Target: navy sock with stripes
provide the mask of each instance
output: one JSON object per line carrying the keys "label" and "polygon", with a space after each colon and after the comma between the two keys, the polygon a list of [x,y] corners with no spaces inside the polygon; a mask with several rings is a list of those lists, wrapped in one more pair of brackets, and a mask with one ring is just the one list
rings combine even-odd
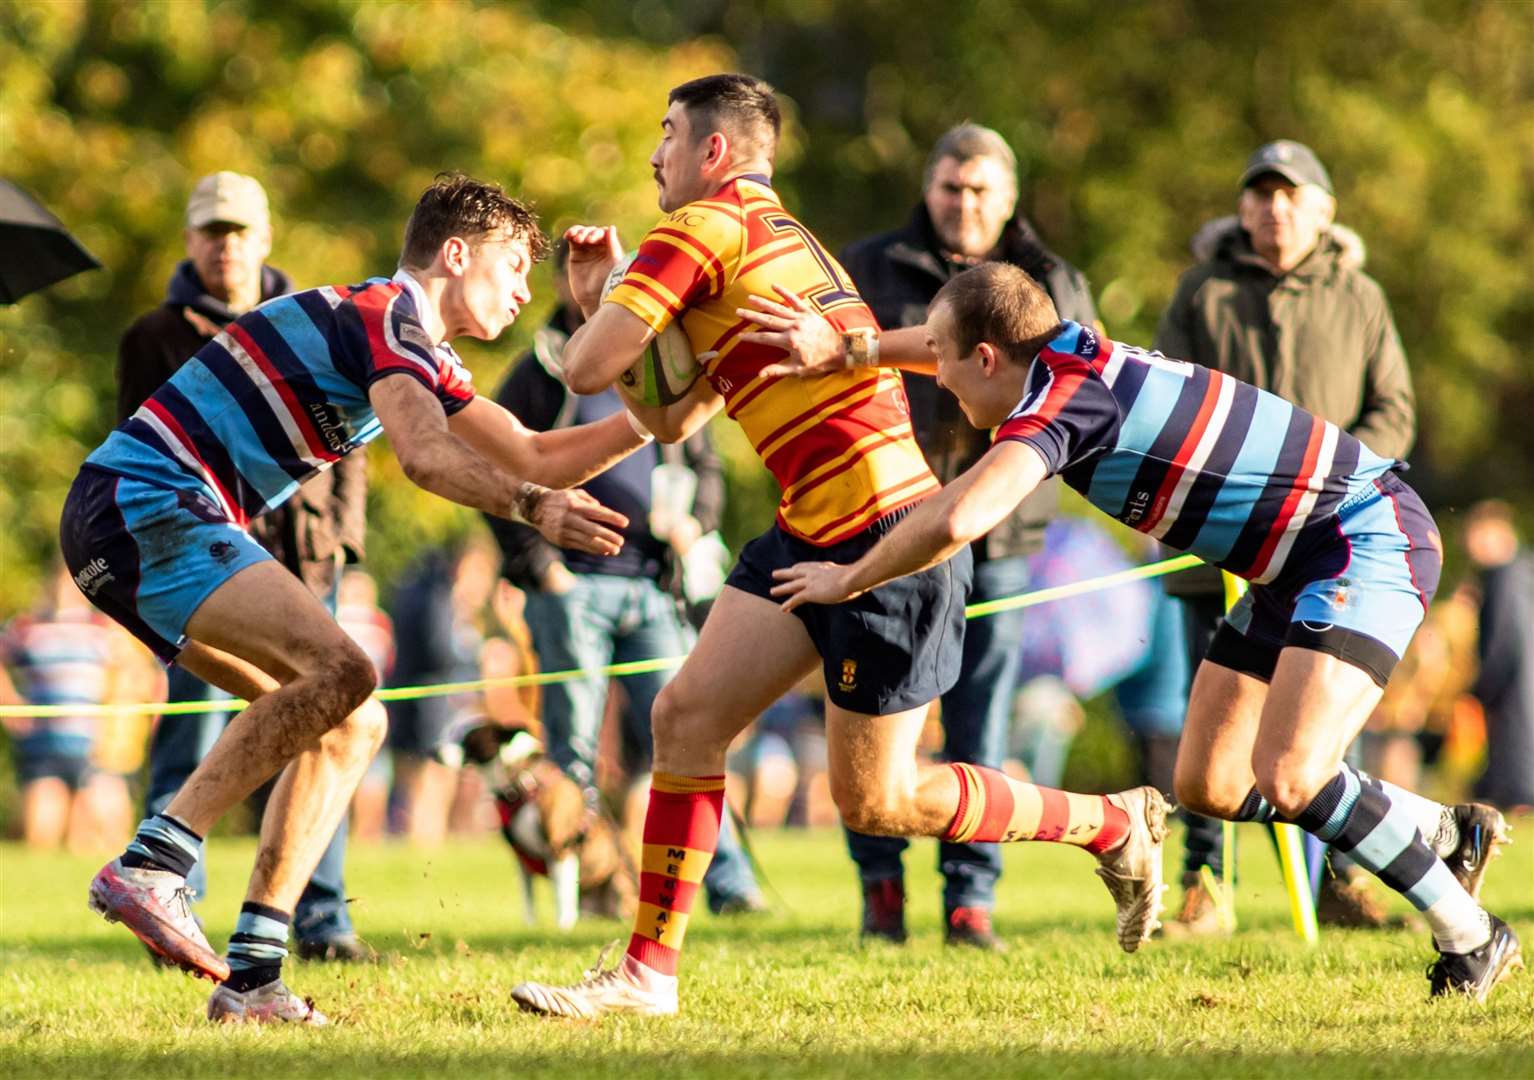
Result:
{"label": "navy sock with stripes", "polygon": [[287,954],[287,939],[292,915],[259,903],[247,901],[243,905],[227,950],[230,975],[223,985],[242,993],[278,979],[281,974],[281,965]]}
{"label": "navy sock with stripes", "polygon": [[1240,822],[1251,822],[1270,823],[1277,819],[1275,808],[1259,792],[1254,785],[1247,795],[1243,803],[1234,816],[1232,820]]}
{"label": "navy sock with stripes", "polygon": [[1393,800],[1380,782],[1345,764],[1294,820],[1295,824],[1351,856],[1355,862],[1374,873],[1385,884],[1404,896],[1426,917],[1440,951],[1464,954],[1484,944],[1490,934],[1488,917],[1453,876],[1448,867],[1424,840],[1409,806]]}
{"label": "navy sock with stripes", "polygon": [[121,857],[122,866],[133,868],[148,868],[173,872],[183,877],[188,875],[200,857],[203,837],[193,831],[184,823],[166,814],[152,814],[141,822],[134,837]]}

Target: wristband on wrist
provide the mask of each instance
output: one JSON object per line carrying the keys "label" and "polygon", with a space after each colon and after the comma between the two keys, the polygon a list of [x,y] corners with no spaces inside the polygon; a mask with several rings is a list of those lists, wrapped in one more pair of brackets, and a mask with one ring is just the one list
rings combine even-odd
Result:
{"label": "wristband on wrist", "polygon": [[528,481],[520,484],[513,496],[507,519],[524,524],[533,524],[532,520],[543,499],[549,492],[549,488]]}
{"label": "wristband on wrist", "polygon": [[844,369],[850,369],[864,367],[873,367],[878,365],[878,337],[876,332],[870,328],[862,327],[843,332],[841,336],[845,352]]}
{"label": "wristband on wrist", "polygon": [[646,443],[648,443],[654,440],[654,436],[631,411],[625,409],[624,412],[629,424],[635,433]]}

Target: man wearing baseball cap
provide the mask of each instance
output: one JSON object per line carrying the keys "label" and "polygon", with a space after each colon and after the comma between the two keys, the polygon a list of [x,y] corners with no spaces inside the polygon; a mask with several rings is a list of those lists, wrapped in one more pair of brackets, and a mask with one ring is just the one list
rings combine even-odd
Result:
{"label": "man wearing baseball cap", "polygon": [[[164,302],[131,325],[119,346],[117,424],[124,422],[183,364],[232,320],[262,302],[294,290],[287,274],[264,263],[273,245],[268,199],[259,181],[237,172],[221,171],[201,178],[190,192],[185,215],[184,243],[187,257],[173,272]],[[250,534],[332,608],[340,564],[358,562],[363,554],[367,477],[365,454],[351,454],[306,482],[292,500],[249,523]],[[347,823],[343,821],[293,912],[300,956],[324,960],[361,960],[371,955],[355,934],[348,911],[343,875]],[[210,712],[162,717],[151,744],[147,811],[157,813],[168,804],[222,731],[230,713]],[[170,701],[206,701],[228,697],[180,667],[170,668]],[[200,861],[189,882],[200,898],[207,892]]]}
{"label": "man wearing baseball cap", "polygon": [[184,242],[187,258],[175,268],[163,304],[135,322],[124,336],[119,352],[117,421],[123,421],[226,323],[265,300],[291,292],[294,285],[285,273],[264,264],[273,244],[267,196],[259,181],[238,173],[224,170],[200,179],[190,193],[185,216]]}
{"label": "man wearing baseball cap", "polygon": [[1331,179],[1323,164],[1308,146],[1289,140],[1279,140],[1260,147],[1250,158],[1241,178],[1241,186],[1243,191],[1267,175],[1279,176],[1293,186],[1311,185],[1320,188],[1327,196],[1334,196]]}
{"label": "man wearing baseball cap", "polygon": [[[1383,289],[1363,271],[1366,251],[1358,234],[1334,223],[1337,203],[1332,178],[1316,153],[1303,143],[1279,139],[1256,148],[1240,174],[1237,214],[1210,222],[1197,232],[1191,246],[1199,263],[1183,275],[1155,334],[1155,349],[1222,371],[1269,391],[1342,428],[1381,455],[1405,460],[1414,440],[1414,398],[1405,356]],[[1217,903],[1200,882],[1200,868],[1208,865],[1218,882],[1224,854],[1219,823],[1190,816],[1183,879],[1187,891],[1180,915],[1166,925],[1167,934],[1218,931]],[[1218,573],[1201,569],[1166,578],[1166,590],[1187,604],[1190,651],[1196,668],[1224,614],[1224,592]],[[1347,925],[1383,925],[1384,909],[1348,877],[1348,868],[1333,854],[1341,876],[1325,881],[1317,910],[1323,922]],[[1460,817],[1482,812],[1467,806],[1455,809]]]}

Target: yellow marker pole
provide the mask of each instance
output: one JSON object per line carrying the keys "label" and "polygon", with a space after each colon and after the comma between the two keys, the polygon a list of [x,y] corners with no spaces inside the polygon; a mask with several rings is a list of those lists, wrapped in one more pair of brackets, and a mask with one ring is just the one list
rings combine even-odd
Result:
{"label": "yellow marker pole", "polygon": [[1271,826],[1277,839],[1280,861],[1290,904],[1291,915],[1295,928],[1307,945],[1315,945],[1318,939],[1318,925],[1304,851],[1303,831],[1293,824],[1275,823]]}
{"label": "yellow marker pole", "polygon": [[[1305,854],[1302,829],[1289,824],[1276,823],[1271,826],[1275,836],[1293,923],[1296,931],[1309,946],[1318,941],[1318,924]],[[1247,582],[1230,574],[1222,573],[1226,610],[1230,610],[1247,590]],[[1228,887],[1234,855],[1232,844],[1234,831],[1230,823],[1225,824],[1226,849],[1225,874]]]}
{"label": "yellow marker pole", "polygon": [[[1222,837],[1224,845],[1224,855],[1222,869],[1222,895],[1217,910],[1223,907],[1222,920],[1227,930],[1233,931],[1236,927],[1234,880],[1234,867],[1236,859],[1235,823],[1227,820],[1222,823]],[[1227,613],[1246,592],[1248,582],[1222,570],[1221,576],[1224,592],[1224,605]]]}

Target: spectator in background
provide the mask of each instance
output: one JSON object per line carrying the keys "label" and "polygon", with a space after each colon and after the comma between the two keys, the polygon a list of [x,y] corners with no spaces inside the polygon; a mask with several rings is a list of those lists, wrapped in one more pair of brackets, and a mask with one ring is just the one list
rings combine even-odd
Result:
{"label": "spectator in background", "polygon": [[[622,552],[606,558],[554,547],[534,529],[497,518],[487,519],[502,551],[504,579],[526,592],[525,616],[539,664],[547,672],[682,656],[691,646],[693,633],[682,617],[684,559],[701,538],[719,527],[724,491],[722,466],[704,429],[680,445],[650,444],[583,486],[586,492],[629,518]],[[547,324],[536,333],[533,348],[515,363],[496,398],[532,431],[547,431],[600,419],[624,408],[615,387],[594,395],[571,394],[561,378],[563,347],[583,320],[569,293],[566,244],[562,239],[555,248],[554,287],[559,303]],[[595,675],[545,685],[541,707],[548,754],[595,800],[596,759],[611,679]],[[728,813],[721,826],[718,850],[703,879],[710,910],[717,914],[762,910],[765,905]],[[641,772],[648,772],[651,750],[650,718],[653,702],[674,672],[665,670],[624,676],[619,682],[626,696],[629,742],[643,759]]]}
{"label": "spectator in background", "polygon": [[[1093,326],[1098,319],[1086,280],[1074,267],[1045,247],[1030,223],[1018,212],[1018,171],[1013,151],[997,131],[967,122],[944,132],[928,155],[922,197],[904,227],[854,242],[840,258],[882,328],[896,328],[923,323],[928,303],[953,275],[985,261],[1003,261],[1020,267],[1047,289],[1061,316]],[[1018,641],[1023,615],[1018,609],[971,622],[966,629],[961,677],[942,701],[946,760],[1001,767],[1019,673]],[[990,917],[1002,862],[997,844],[939,843],[939,865],[944,878],[945,938],[950,943],[997,948]],[[1026,556],[1040,548],[1044,529],[1058,504],[1058,482],[1051,480],[992,532],[974,544],[974,603],[1025,592],[1029,584]],[[989,436],[966,423],[956,399],[927,378],[905,381],[915,436],[937,478],[946,484],[970,467],[989,449]],[[899,942],[905,939],[902,855],[908,841],[848,832],[848,845],[859,872],[864,898],[863,935]]]}
{"label": "spectator in background", "polygon": [[1479,651],[1480,671],[1472,691],[1485,709],[1488,765],[1474,787],[1474,796],[1502,808],[1526,810],[1534,806],[1534,556],[1522,549],[1510,505],[1500,499],[1477,502],[1467,514],[1464,536],[1466,550],[1480,577]]}
{"label": "spectator in background", "polygon": [[[373,663],[379,685],[386,685],[394,667],[395,641],[392,619],[378,606],[378,587],[370,574],[358,568],[343,572],[337,592],[336,618],[339,625],[363,650]],[[381,747],[353,796],[350,817],[350,825],[354,839],[373,841],[381,840],[387,831],[387,803],[391,779],[389,757]]]}
{"label": "spectator in background", "polygon": [[[486,636],[483,619],[495,582],[494,556],[486,543],[468,541],[422,553],[395,590],[392,617],[396,635],[396,660],[391,686],[402,687],[480,680],[480,652]],[[459,785],[459,770],[439,761],[437,753],[455,727],[466,727],[484,713],[483,695],[475,690],[386,702],[394,777],[390,801],[392,830],[415,844],[439,845],[447,834]]]}
{"label": "spectator in background", "polygon": [[[1334,223],[1336,204],[1331,177],[1314,152],[1300,143],[1281,139],[1255,150],[1241,175],[1237,216],[1208,223],[1193,239],[1193,252],[1200,263],[1183,275],[1159,326],[1153,347],[1165,354],[1213,368],[1271,392],[1344,429],[1381,456],[1405,459],[1415,433],[1414,398],[1405,355],[1381,286],[1363,272],[1365,246],[1355,233]],[[1168,932],[1218,930],[1215,901],[1199,882],[1199,867],[1207,865],[1219,880],[1224,856],[1220,823],[1190,815],[1183,879],[1186,892],[1182,910]],[[1192,670],[1197,670],[1225,610],[1224,590],[1218,571],[1204,567],[1168,577],[1166,591],[1187,603]],[[1384,910],[1358,883],[1327,876],[1317,911],[1325,921],[1367,926],[1383,924]]]}
{"label": "spectator in background", "polygon": [[[139,712],[115,712],[95,718],[96,738],[91,752],[92,775],[85,789],[91,832],[88,843],[92,851],[119,849],[132,837],[137,820],[131,784],[144,764],[156,719],[155,714]],[[166,672],[155,656],[116,624],[112,624],[117,658],[113,665],[109,702],[120,704],[156,703],[165,700],[167,683]]]}
{"label": "spectator in background", "polygon": [[[127,699],[123,695],[160,689],[136,677],[148,664],[147,656],[127,634],[91,606],[60,562],[50,575],[43,600],[33,612],[15,619],[0,636],[0,704],[86,707]],[[21,820],[23,843],[42,850],[66,846],[72,851],[88,851],[119,842],[131,831],[120,810],[126,802],[126,781],[120,774],[100,771],[94,760],[102,716],[61,716],[6,719],[22,797]],[[136,726],[142,735],[147,717],[140,717]]]}
{"label": "spectator in background", "polygon": [[747,822],[754,827],[820,828],[838,825],[840,818],[830,793],[825,732],[823,683],[819,672],[766,709],[730,759],[730,772],[740,777],[745,791],[741,801]]}
{"label": "spectator in background", "polygon": [[[262,302],[293,290],[288,276],[264,262],[271,250],[272,234],[267,196],[258,180],[225,170],[198,180],[188,201],[184,237],[187,257],[173,271],[165,302],[133,323],[120,341],[117,369],[117,424],[131,416],[176,370],[232,320]],[[365,527],[366,455],[354,452],[306,482],[292,500],[249,523],[249,533],[333,610],[340,565],[361,560]],[[344,818],[296,908],[293,927],[301,956],[311,959],[361,960],[369,954],[355,934],[346,906],[343,870],[347,824]],[[230,715],[225,711],[163,717],[150,748],[149,814],[164,809],[214,743]],[[227,696],[175,665],[170,670],[170,702],[226,700]],[[188,882],[200,897],[206,892],[205,869],[199,859]]]}
{"label": "spectator in background", "polygon": [[1114,685],[1114,697],[1122,717],[1137,745],[1140,767],[1139,781],[1149,783],[1171,798],[1177,749],[1187,708],[1191,677],[1182,606],[1167,596],[1160,580],[1146,582],[1151,596],[1149,632],[1142,661],[1128,677]]}

